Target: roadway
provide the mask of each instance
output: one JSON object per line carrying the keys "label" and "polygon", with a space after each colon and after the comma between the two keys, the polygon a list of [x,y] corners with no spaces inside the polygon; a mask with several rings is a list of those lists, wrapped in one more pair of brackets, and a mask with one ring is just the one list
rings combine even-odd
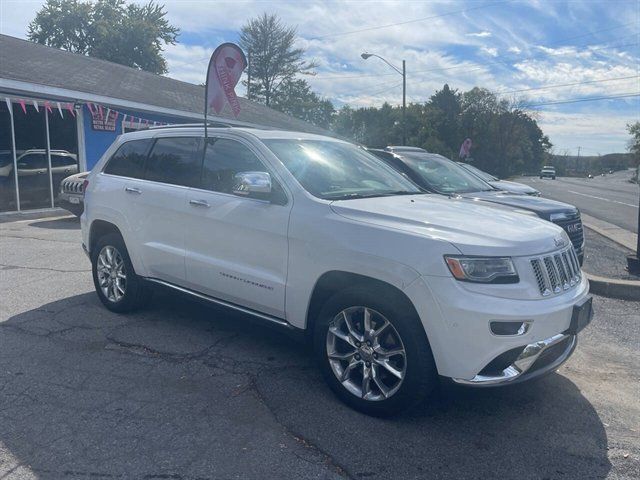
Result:
{"label": "roadway", "polygon": [[542,192],[542,196],[575,205],[584,213],[596,218],[613,224],[626,230],[638,233],[639,186],[628,181],[631,176],[631,169],[593,178],[557,177],[556,181],[549,179],[540,179],[536,177],[520,177],[513,180],[532,186]]}

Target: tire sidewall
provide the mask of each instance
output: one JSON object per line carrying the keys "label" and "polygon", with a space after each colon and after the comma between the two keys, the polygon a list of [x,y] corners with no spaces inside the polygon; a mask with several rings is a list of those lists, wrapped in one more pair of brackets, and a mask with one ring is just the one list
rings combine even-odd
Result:
{"label": "tire sidewall", "polygon": [[[384,292],[358,288],[354,288],[335,294],[323,305],[316,320],[314,332],[314,353],[325,380],[340,399],[353,408],[369,415],[382,416],[394,415],[423,400],[437,384],[437,374],[430,347],[425,332],[413,307],[409,308],[394,295],[389,295]],[[329,363],[326,351],[326,336],[330,323],[340,311],[352,306],[365,306],[374,310],[385,316],[393,325],[400,336],[405,349],[407,363],[405,377],[398,391],[389,399],[377,401],[364,400],[354,395],[345,388],[336,377]]]}

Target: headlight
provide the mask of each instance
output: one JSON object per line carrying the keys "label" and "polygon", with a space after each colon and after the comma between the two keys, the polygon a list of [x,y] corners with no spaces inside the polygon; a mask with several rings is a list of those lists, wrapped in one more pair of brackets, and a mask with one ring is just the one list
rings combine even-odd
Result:
{"label": "headlight", "polygon": [[454,256],[445,256],[445,260],[450,271],[457,280],[464,281],[482,283],[517,283],[519,278],[511,258],[507,257],[476,257]]}

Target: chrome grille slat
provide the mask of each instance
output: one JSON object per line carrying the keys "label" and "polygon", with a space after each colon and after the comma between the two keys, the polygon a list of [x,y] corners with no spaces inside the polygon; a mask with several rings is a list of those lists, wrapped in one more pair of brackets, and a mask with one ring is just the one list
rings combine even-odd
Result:
{"label": "chrome grille slat", "polygon": [[575,286],[579,281],[581,276],[581,272],[575,251],[571,245],[563,250],[531,259],[530,262],[540,294],[546,296],[558,294]]}

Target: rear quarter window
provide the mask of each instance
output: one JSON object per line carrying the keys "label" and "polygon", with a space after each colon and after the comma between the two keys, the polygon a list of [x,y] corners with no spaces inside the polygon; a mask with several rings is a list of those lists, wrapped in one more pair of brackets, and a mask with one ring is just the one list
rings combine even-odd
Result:
{"label": "rear quarter window", "polygon": [[114,154],[109,160],[104,170],[104,173],[114,175],[132,178],[143,178],[146,158],[148,149],[151,143],[152,139],[141,139],[127,142],[120,146]]}

